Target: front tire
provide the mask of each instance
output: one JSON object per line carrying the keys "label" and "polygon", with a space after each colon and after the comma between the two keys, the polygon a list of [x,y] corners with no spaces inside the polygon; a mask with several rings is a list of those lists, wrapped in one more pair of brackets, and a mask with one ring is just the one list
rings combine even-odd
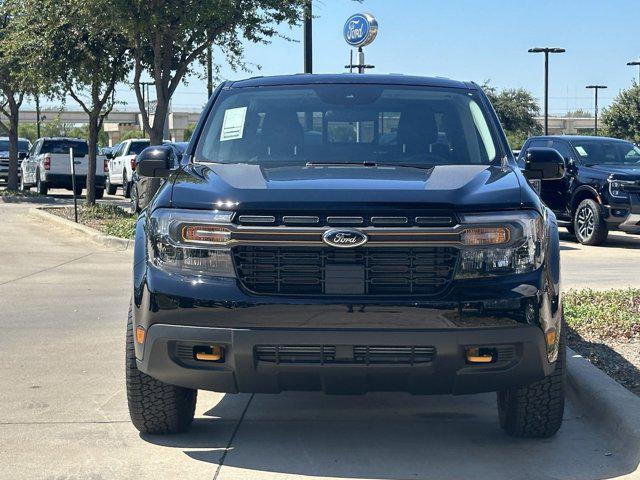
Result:
{"label": "front tire", "polygon": [[138,201],[138,191],[136,183],[133,183],[131,190],[130,199],[131,199],[130,206],[130,212],[133,214],[139,213],[140,209]]}
{"label": "front tire", "polygon": [[601,209],[594,199],[585,199],[577,207],[574,214],[573,224],[576,238],[580,244],[595,246],[603,244],[606,240],[608,235],[608,229],[606,223],[603,218]]}
{"label": "front tire", "polygon": [[115,195],[117,190],[117,186],[111,184],[109,175],[107,175],[106,182],[106,190],[107,194],[111,195]]}
{"label": "front tire", "polygon": [[194,418],[197,395],[197,390],[170,385],[157,380],[138,370],[136,361],[133,336],[132,309],[130,308],[128,318],[126,344],[126,385],[128,405],[131,421],[138,431],[147,434],[169,434],[182,432],[188,429]]}
{"label": "front tire", "polygon": [[500,424],[508,435],[516,437],[539,438],[547,438],[553,436],[562,425],[565,401],[566,375],[566,353],[564,327],[563,326],[555,368],[551,374],[542,380],[522,387],[518,387],[498,392],[497,399]]}
{"label": "front tire", "polygon": [[123,190],[123,194],[125,198],[130,198],[131,194],[131,182],[128,180],[127,175],[125,170],[122,177],[123,179],[123,187],[122,185]]}
{"label": "front tire", "polygon": [[102,188],[96,188],[95,191],[95,199],[102,199],[104,196],[104,189]]}

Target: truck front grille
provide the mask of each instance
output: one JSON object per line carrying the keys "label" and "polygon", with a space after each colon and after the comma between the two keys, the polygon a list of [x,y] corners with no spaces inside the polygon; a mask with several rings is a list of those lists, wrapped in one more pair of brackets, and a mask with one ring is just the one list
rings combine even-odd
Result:
{"label": "truck front grille", "polygon": [[281,247],[239,246],[234,248],[234,259],[239,279],[245,289],[258,294],[288,295],[381,296],[412,295],[436,295],[446,289],[452,279],[457,259],[457,249],[445,247],[403,248],[360,248],[347,250],[321,247]]}
{"label": "truck front grille", "polygon": [[436,352],[434,346],[380,346],[358,345],[353,346],[347,345],[343,346],[327,345],[257,345],[254,350],[256,361],[279,364],[382,364],[402,364],[411,365],[432,362]]}

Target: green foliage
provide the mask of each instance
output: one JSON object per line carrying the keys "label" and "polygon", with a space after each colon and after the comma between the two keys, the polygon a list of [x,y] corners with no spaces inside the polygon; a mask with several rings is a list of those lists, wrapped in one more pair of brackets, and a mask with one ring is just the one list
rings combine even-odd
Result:
{"label": "green foliage", "polygon": [[[137,215],[131,214],[114,205],[101,203],[91,206],[87,206],[83,205],[78,207],[78,221],[82,224],[98,230],[106,234],[129,239],[134,238],[135,226]],[[66,207],[61,209],[50,209],[50,213],[72,220],[74,219],[74,211],[73,207]]]}
{"label": "green foliage", "polygon": [[120,137],[120,141],[128,140],[129,139],[148,138],[148,136],[145,131],[141,131],[136,129],[137,130],[127,130],[121,133]]}
{"label": "green foliage", "polygon": [[33,197],[44,197],[36,192],[28,191],[16,190],[4,189],[0,189],[0,197],[22,197],[26,198]]}
{"label": "green foliage", "polygon": [[499,92],[486,81],[482,87],[492,104],[500,121],[509,141],[511,148],[520,148],[524,142],[529,136],[539,134],[542,130],[535,118],[540,113],[540,109],[532,94],[528,91],[522,88],[512,89],[506,89]]}
{"label": "green foliage", "polygon": [[185,141],[189,141],[195,129],[196,125],[195,123],[192,123],[186,126],[184,133],[184,139]]}
{"label": "green foliage", "polygon": [[[282,23],[297,24],[302,15],[302,10],[305,0],[166,0],[159,2],[144,0],[109,0],[108,10],[114,21],[123,27],[133,48],[134,66],[134,85],[145,128],[154,144],[161,143],[164,124],[169,102],[175,90],[187,75],[195,73],[192,69],[196,61],[203,63],[207,47],[213,44],[225,57],[232,68],[246,68],[243,59],[243,40],[266,43],[271,38],[278,35],[277,26]],[[154,80],[157,100],[155,114],[152,120],[142,100],[141,77],[145,69]]]}
{"label": "green foliage", "polygon": [[125,79],[130,68],[128,39],[121,27],[121,22],[115,21],[110,8],[110,0],[15,0],[18,4],[18,19],[15,25],[14,54],[23,55],[35,70],[42,72],[54,84],[58,85],[79,104],[89,117],[87,132],[89,148],[87,187],[87,204],[95,204],[95,178],[96,152],[99,140],[99,135],[104,119],[113,107],[113,94],[116,83]]}
{"label": "green foliage", "polygon": [[569,118],[591,118],[594,116],[593,113],[583,109],[579,108],[575,110],[566,111],[568,112],[564,115],[564,117]]}
{"label": "green foliage", "polygon": [[636,142],[640,142],[640,86],[635,82],[633,86],[620,92],[609,107],[603,110],[601,121],[604,127],[604,133],[611,136]]}
{"label": "green foliage", "polygon": [[[89,126],[85,124],[79,125],[67,124],[60,122],[58,117],[57,121],[41,123],[41,137],[52,136],[62,136],[88,139],[88,134]],[[37,138],[37,125],[34,123],[21,123],[19,126],[19,136],[27,138],[33,143]],[[106,145],[108,142],[108,135],[101,129],[98,135],[98,145]]]}
{"label": "green foliage", "polygon": [[640,289],[634,288],[620,290],[597,291],[589,289],[581,290],[573,290],[564,295],[563,306],[566,320],[569,326],[586,338],[629,338],[640,335]]}

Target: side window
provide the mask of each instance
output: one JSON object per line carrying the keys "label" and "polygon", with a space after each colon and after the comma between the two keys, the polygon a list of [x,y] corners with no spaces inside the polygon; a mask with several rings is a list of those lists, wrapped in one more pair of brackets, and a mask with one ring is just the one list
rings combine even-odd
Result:
{"label": "side window", "polygon": [[129,141],[122,143],[119,155],[121,156],[128,155],[131,143],[130,141]]}
{"label": "side window", "polygon": [[551,147],[553,143],[551,140],[537,139],[533,139],[535,140],[531,140],[531,141],[527,148],[547,147]]}
{"label": "side window", "polygon": [[562,155],[565,160],[568,160],[572,158],[572,154],[569,145],[565,142],[558,141],[554,141],[552,145],[552,149],[553,148],[556,150]]}

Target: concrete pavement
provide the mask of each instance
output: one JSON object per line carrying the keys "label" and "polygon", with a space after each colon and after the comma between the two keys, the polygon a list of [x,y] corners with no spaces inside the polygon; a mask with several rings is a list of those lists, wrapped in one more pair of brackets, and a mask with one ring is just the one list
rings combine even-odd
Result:
{"label": "concrete pavement", "polygon": [[[311,393],[288,393],[280,395],[224,395],[200,391],[196,421],[190,433],[168,437],[139,435],[129,423],[124,388],[124,334],[127,305],[130,294],[130,254],[92,244],[25,215],[30,204],[0,204],[0,353],[0,479],[70,478],[75,479],[148,478],[264,479],[279,478],[355,478],[400,479],[412,478],[575,479],[636,478],[637,465],[585,416],[576,402],[570,400],[563,427],[555,438],[541,441],[515,440],[505,436],[498,427],[494,395],[426,397],[392,394],[337,397]],[[569,285],[583,286],[595,268],[587,263],[630,265],[640,254],[636,247],[613,246],[612,257],[602,263],[606,250],[595,254],[580,249],[563,251],[563,273],[572,275]]]}

